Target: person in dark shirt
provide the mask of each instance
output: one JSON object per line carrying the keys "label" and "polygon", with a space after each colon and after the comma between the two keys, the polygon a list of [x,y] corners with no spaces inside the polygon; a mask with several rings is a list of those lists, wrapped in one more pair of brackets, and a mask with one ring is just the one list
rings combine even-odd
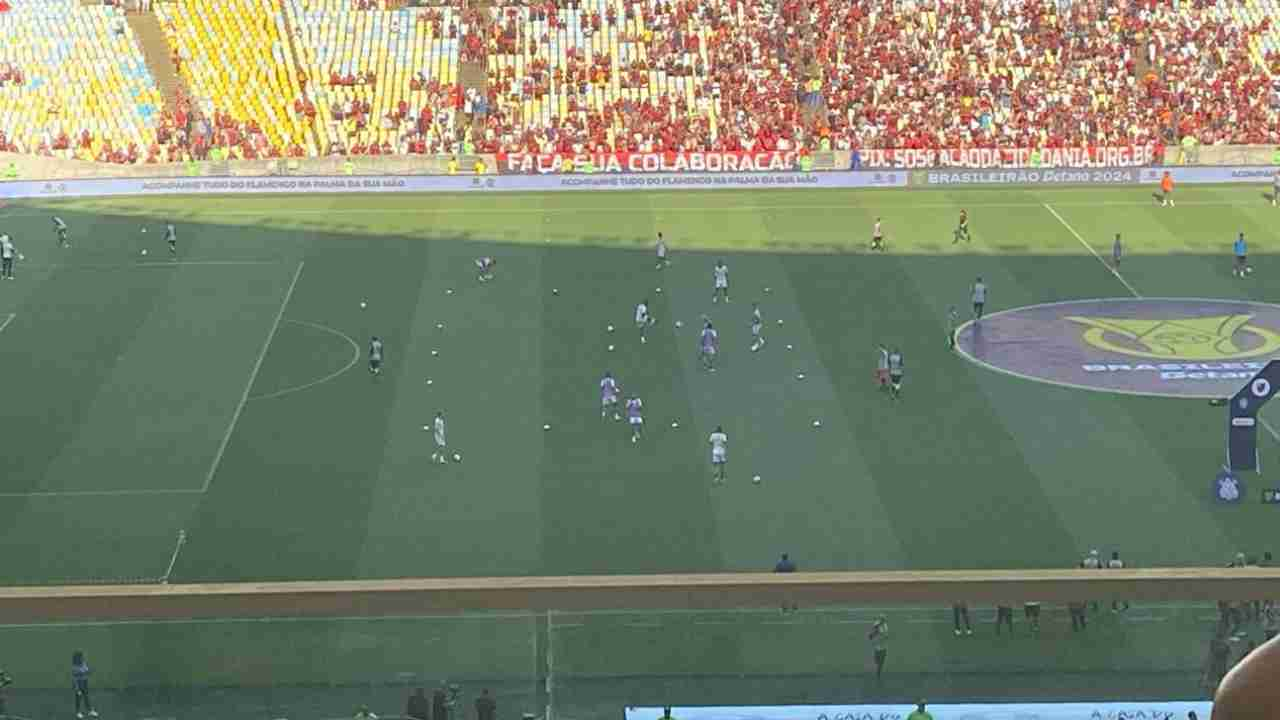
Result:
{"label": "person in dark shirt", "polygon": [[431,698],[432,712],[432,716],[433,720],[445,720],[448,716],[446,691],[444,685],[442,685],[434,690]]}
{"label": "person in dark shirt", "polygon": [[496,714],[496,701],[489,694],[489,689],[483,689],[480,697],[477,698],[475,703],[477,718],[479,720],[495,720]]}
{"label": "person in dark shirt", "polygon": [[[779,560],[776,564],[774,570],[777,573],[795,573],[797,568],[796,565],[789,557],[788,553],[782,553]],[[798,610],[798,604],[793,601],[788,600],[784,600],[780,610],[784,613],[789,612],[793,612]]]}
{"label": "person in dark shirt", "polygon": [[431,720],[431,706],[425,694],[425,689],[420,687],[410,696],[407,703],[406,716],[415,720]]}

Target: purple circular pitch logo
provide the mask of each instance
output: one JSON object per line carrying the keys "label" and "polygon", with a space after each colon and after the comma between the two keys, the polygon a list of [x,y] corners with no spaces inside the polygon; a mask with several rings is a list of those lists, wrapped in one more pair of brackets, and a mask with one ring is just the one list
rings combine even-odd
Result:
{"label": "purple circular pitch logo", "polygon": [[1037,305],[995,313],[963,325],[957,332],[957,349],[970,360],[999,372],[1051,384],[1129,394],[1208,398],[1229,397],[1246,384],[1269,360],[1280,357],[1280,305],[1242,301],[1199,299],[1146,298],[1085,300]]}

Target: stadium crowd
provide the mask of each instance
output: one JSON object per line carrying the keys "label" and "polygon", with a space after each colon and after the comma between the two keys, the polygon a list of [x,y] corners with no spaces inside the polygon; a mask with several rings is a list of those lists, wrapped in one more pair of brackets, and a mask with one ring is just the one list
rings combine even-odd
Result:
{"label": "stadium crowd", "polygon": [[[387,1],[327,0],[321,12],[312,4],[290,5],[269,70],[295,96],[278,98],[230,87],[225,98],[203,94],[167,102],[139,135],[116,137],[111,125],[59,117],[55,127],[0,126],[8,142],[22,151],[80,156],[115,162],[157,162],[213,156],[248,158],[353,153],[535,152],[1104,146],[1171,143],[1189,137],[1200,143],[1280,143],[1280,28],[1273,27],[1277,5],[1245,6],[1208,0],[866,0],[553,0],[389,10]],[[0,56],[0,88],[7,98],[46,97],[14,57]],[[339,64],[329,45],[334,23],[361,22],[361,33],[376,36]],[[408,73],[382,57],[409,47],[395,38],[418,32],[435,54]],[[170,33],[176,65],[189,76],[190,40],[201,36],[181,28]],[[457,76],[457,63],[480,65],[484,78],[468,85]],[[217,87],[255,84],[255,73],[231,73]],[[56,4],[58,0],[21,0],[18,5]]]}

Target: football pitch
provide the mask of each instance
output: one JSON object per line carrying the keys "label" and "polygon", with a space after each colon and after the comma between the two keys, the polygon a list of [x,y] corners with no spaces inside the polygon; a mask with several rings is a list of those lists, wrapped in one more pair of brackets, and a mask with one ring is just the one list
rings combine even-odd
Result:
{"label": "football pitch", "polygon": [[[15,281],[0,283],[0,542],[7,551],[0,584],[169,581],[174,582],[762,570],[786,551],[806,570],[1068,567],[1090,548],[1120,551],[1131,566],[1214,564],[1267,549],[1278,510],[1256,503],[1216,504],[1210,486],[1224,458],[1224,412],[1199,398],[1098,392],[996,372],[947,347],[950,307],[967,321],[974,278],[988,284],[987,313],[1064,301],[1144,297],[1266,302],[1273,297],[1278,218],[1258,188],[1198,187],[1179,190],[1177,208],[1160,208],[1143,189],[832,191],[114,199],[12,204],[0,211],[0,225],[24,255]],[[922,673],[979,671],[1100,672],[1128,667],[1118,654],[1165,658],[1167,672],[1195,674],[1201,663],[1207,612],[1187,607],[1156,612],[1157,622],[1110,625],[1108,646],[1071,645],[1069,629],[1056,621],[1057,651],[953,645],[949,626],[920,623],[905,670]],[[866,672],[864,625],[819,614],[744,633],[738,615],[702,633],[701,664],[732,674],[768,673],[806,652],[805,672]],[[540,643],[567,635],[589,677],[596,654],[628,654],[627,678],[695,660],[636,649],[656,637],[671,647],[689,643],[687,627],[665,620],[587,619],[549,633],[542,617],[495,620],[459,643],[505,645],[538,686]],[[153,659],[168,633],[201,645],[223,635],[223,625],[109,628],[136,678],[163,680],[175,668]],[[645,405],[644,437],[633,445],[626,423],[600,418],[598,381],[606,370]],[[874,382],[879,344],[901,348],[908,370],[897,402]],[[729,437],[728,483],[713,487],[707,436],[720,425]],[[721,335],[716,373],[700,368],[696,337],[705,315]],[[432,464],[431,418],[440,410],[459,462]],[[312,641],[345,653],[383,632],[333,630]],[[1230,243],[1240,231],[1250,239],[1253,275],[1233,277]],[[729,265],[731,303],[712,303],[712,266],[721,258]],[[385,372],[368,374],[364,349],[374,334],[386,343]],[[636,303],[647,299],[656,321],[642,345],[631,317]],[[1265,430],[1259,437],[1264,472],[1279,460],[1280,439]],[[661,230],[671,245],[671,267],[655,269],[652,241]],[[750,352],[752,302],[764,314],[764,349]],[[70,225],[72,248],[58,248],[49,217],[57,213]],[[888,252],[866,250],[875,219],[883,218]],[[960,209],[969,212],[972,240],[952,243]],[[477,282],[474,259],[496,258],[496,278]],[[1125,257],[1118,273],[1109,268],[1113,235],[1122,233]],[[176,260],[162,241],[165,220],[177,224]],[[484,639],[509,621],[519,626],[500,642]],[[240,645],[263,644],[260,632],[244,631]],[[26,630],[33,649],[41,635],[69,629]]]}

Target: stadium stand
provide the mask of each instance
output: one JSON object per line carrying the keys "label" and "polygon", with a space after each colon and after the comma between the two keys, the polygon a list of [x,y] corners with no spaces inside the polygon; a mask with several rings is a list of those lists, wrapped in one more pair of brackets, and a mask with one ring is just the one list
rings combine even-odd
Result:
{"label": "stadium stand", "polygon": [[315,154],[318,146],[311,130],[312,112],[295,104],[302,94],[294,53],[285,28],[281,0],[175,0],[154,5],[172,49],[179,72],[196,99],[179,105],[168,119],[173,121],[175,137],[187,136],[196,157],[205,157],[209,150],[228,149],[231,157],[249,158],[283,154],[286,148],[293,154]]}
{"label": "stadium stand", "polygon": [[[17,149],[128,161],[149,145],[146,160],[294,155],[532,151],[1027,146],[1171,143],[1187,137],[1201,143],[1280,143],[1280,1],[1139,0],[1120,4],[1085,0],[1020,0],[944,2],[933,0],[535,0],[531,2],[407,7],[398,0],[172,0],[153,4],[188,92],[162,104],[130,29],[115,9],[63,0],[9,0],[0,12],[0,133]],[[470,62],[487,70],[478,82],[459,79]]]}
{"label": "stadium stand", "polygon": [[387,9],[387,5],[365,1],[358,5],[346,0],[284,0],[288,19],[296,34],[301,76],[307,79],[307,100],[314,105],[315,125],[324,152],[349,151],[353,154],[426,153],[451,153],[455,141],[453,115],[459,59],[460,16],[454,7]]}
{"label": "stadium stand", "polygon": [[143,149],[155,141],[161,100],[133,34],[118,9],[102,6],[81,7],[75,0],[10,0],[0,14],[0,150],[122,162],[140,157]]}

